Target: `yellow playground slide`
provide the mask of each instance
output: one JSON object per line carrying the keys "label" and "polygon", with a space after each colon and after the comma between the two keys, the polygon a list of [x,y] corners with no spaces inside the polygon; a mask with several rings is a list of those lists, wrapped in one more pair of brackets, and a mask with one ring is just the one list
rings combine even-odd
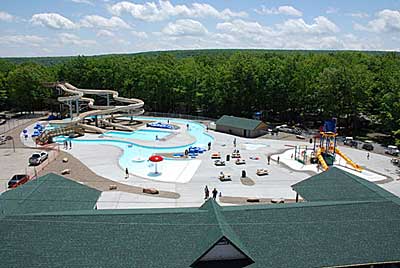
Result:
{"label": "yellow playground slide", "polygon": [[343,158],[347,163],[348,164],[358,171],[362,172],[362,167],[361,167],[357,164],[355,163],[349,158],[341,151],[337,148],[336,147],[335,152]]}
{"label": "yellow playground slide", "polygon": [[324,159],[322,155],[323,150],[322,152],[321,148],[319,148],[316,153],[317,158],[321,164],[324,171],[328,170],[329,168]]}

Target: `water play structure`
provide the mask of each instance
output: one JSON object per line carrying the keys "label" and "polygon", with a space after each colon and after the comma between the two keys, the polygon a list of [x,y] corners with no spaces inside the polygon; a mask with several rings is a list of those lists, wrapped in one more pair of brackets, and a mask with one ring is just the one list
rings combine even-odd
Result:
{"label": "water play structure", "polygon": [[[117,91],[105,89],[84,89],[78,88],[68,83],[55,83],[54,86],[63,96],[58,97],[58,101],[69,106],[69,118],[62,120],[54,120],[50,121],[51,125],[56,126],[56,128],[46,130],[38,137],[37,142],[43,144],[48,143],[52,137],[74,133],[80,130],[102,133],[106,132],[99,124],[127,131],[135,131],[133,127],[113,122],[114,118],[123,116],[128,118],[139,115],[144,114],[144,103],[141,99],[120,97]],[[95,99],[83,96],[86,95],[93,95],[105,97],[107,101],[106,105],[95,105]],[[80,113],[82,103],[85,103],[90,110]],[[110,97],[116,102],[126,105],[110,105]],[[96,125],[91,125],[92,122]]]}
{"label": "water play structure", "polygon": [[328,170],[330,165],[331,166],[335,163],[336,154],[343,158],[346,162],[349,165],[353,168],[358,171],[362,171],[362,169],[359,165],[355,163],[340,150],[337,147],[337,143],[336,138],[337,134],[336,129],[336,119],[333,119],[325,121],[324,125],[320,130],[320,143],[319,147],[316,151],[316,156],[323,170]]}

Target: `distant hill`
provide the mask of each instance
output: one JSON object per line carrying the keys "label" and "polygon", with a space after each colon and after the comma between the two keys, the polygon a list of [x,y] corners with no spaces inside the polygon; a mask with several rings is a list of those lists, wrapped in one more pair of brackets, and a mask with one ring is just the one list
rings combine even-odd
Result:
{"label": "distant hill", "polygon": [[[198,50],[180,50],[158,51],[140,52],[136,53],[122,54],[110,54],[87,56],[88,58],[93,57],[109,57],[118,56],[122,57],[145,56],[156,56],[164,54],[169,54],[174,56],[178,58],[183,58],[195,56],[208,55],[226,55],[228,56],[237,52],[262,53],[301,53],[310,54],[331,53],[336,53],[355,52],[353,51],[331,50],[283,50],[261,49],[200,49]],[[49,66],[59,64],[70,60],[79,56],[58,56],[54,57],[6,57],[0,58],[11,62],[17,64],[21,64],[27,62],[32,62],[40,64],[45,66]],[[387,52],[379,51],[356,51],[358,52],[370,54],[381,54]]]}

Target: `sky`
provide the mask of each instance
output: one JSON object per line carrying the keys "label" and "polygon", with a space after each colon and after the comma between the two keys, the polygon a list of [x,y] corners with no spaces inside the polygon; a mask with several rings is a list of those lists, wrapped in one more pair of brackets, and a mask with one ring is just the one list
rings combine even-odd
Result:
{"label": "sky", "polygon": [[91,55],[115,53],[129,53],[162,50],[228,48],[341,50],[373,50],[400,51],[400,0],[326,0],[322,1],[310,0],[285,1],[271,0],[266,1],[246,0],[204,0],[190,1],[158,0],[150,1],[126,0],[0,0],[0,57]]}

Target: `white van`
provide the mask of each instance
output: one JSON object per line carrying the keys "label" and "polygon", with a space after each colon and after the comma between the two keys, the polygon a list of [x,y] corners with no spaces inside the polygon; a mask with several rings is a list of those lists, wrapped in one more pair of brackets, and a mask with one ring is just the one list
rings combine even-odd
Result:
{"label": "white van", "polygon": [[385,153],[393,156],[398,156],[400,153],[400,151],[397,146],[393,145],[389,145],[385,151]]}

